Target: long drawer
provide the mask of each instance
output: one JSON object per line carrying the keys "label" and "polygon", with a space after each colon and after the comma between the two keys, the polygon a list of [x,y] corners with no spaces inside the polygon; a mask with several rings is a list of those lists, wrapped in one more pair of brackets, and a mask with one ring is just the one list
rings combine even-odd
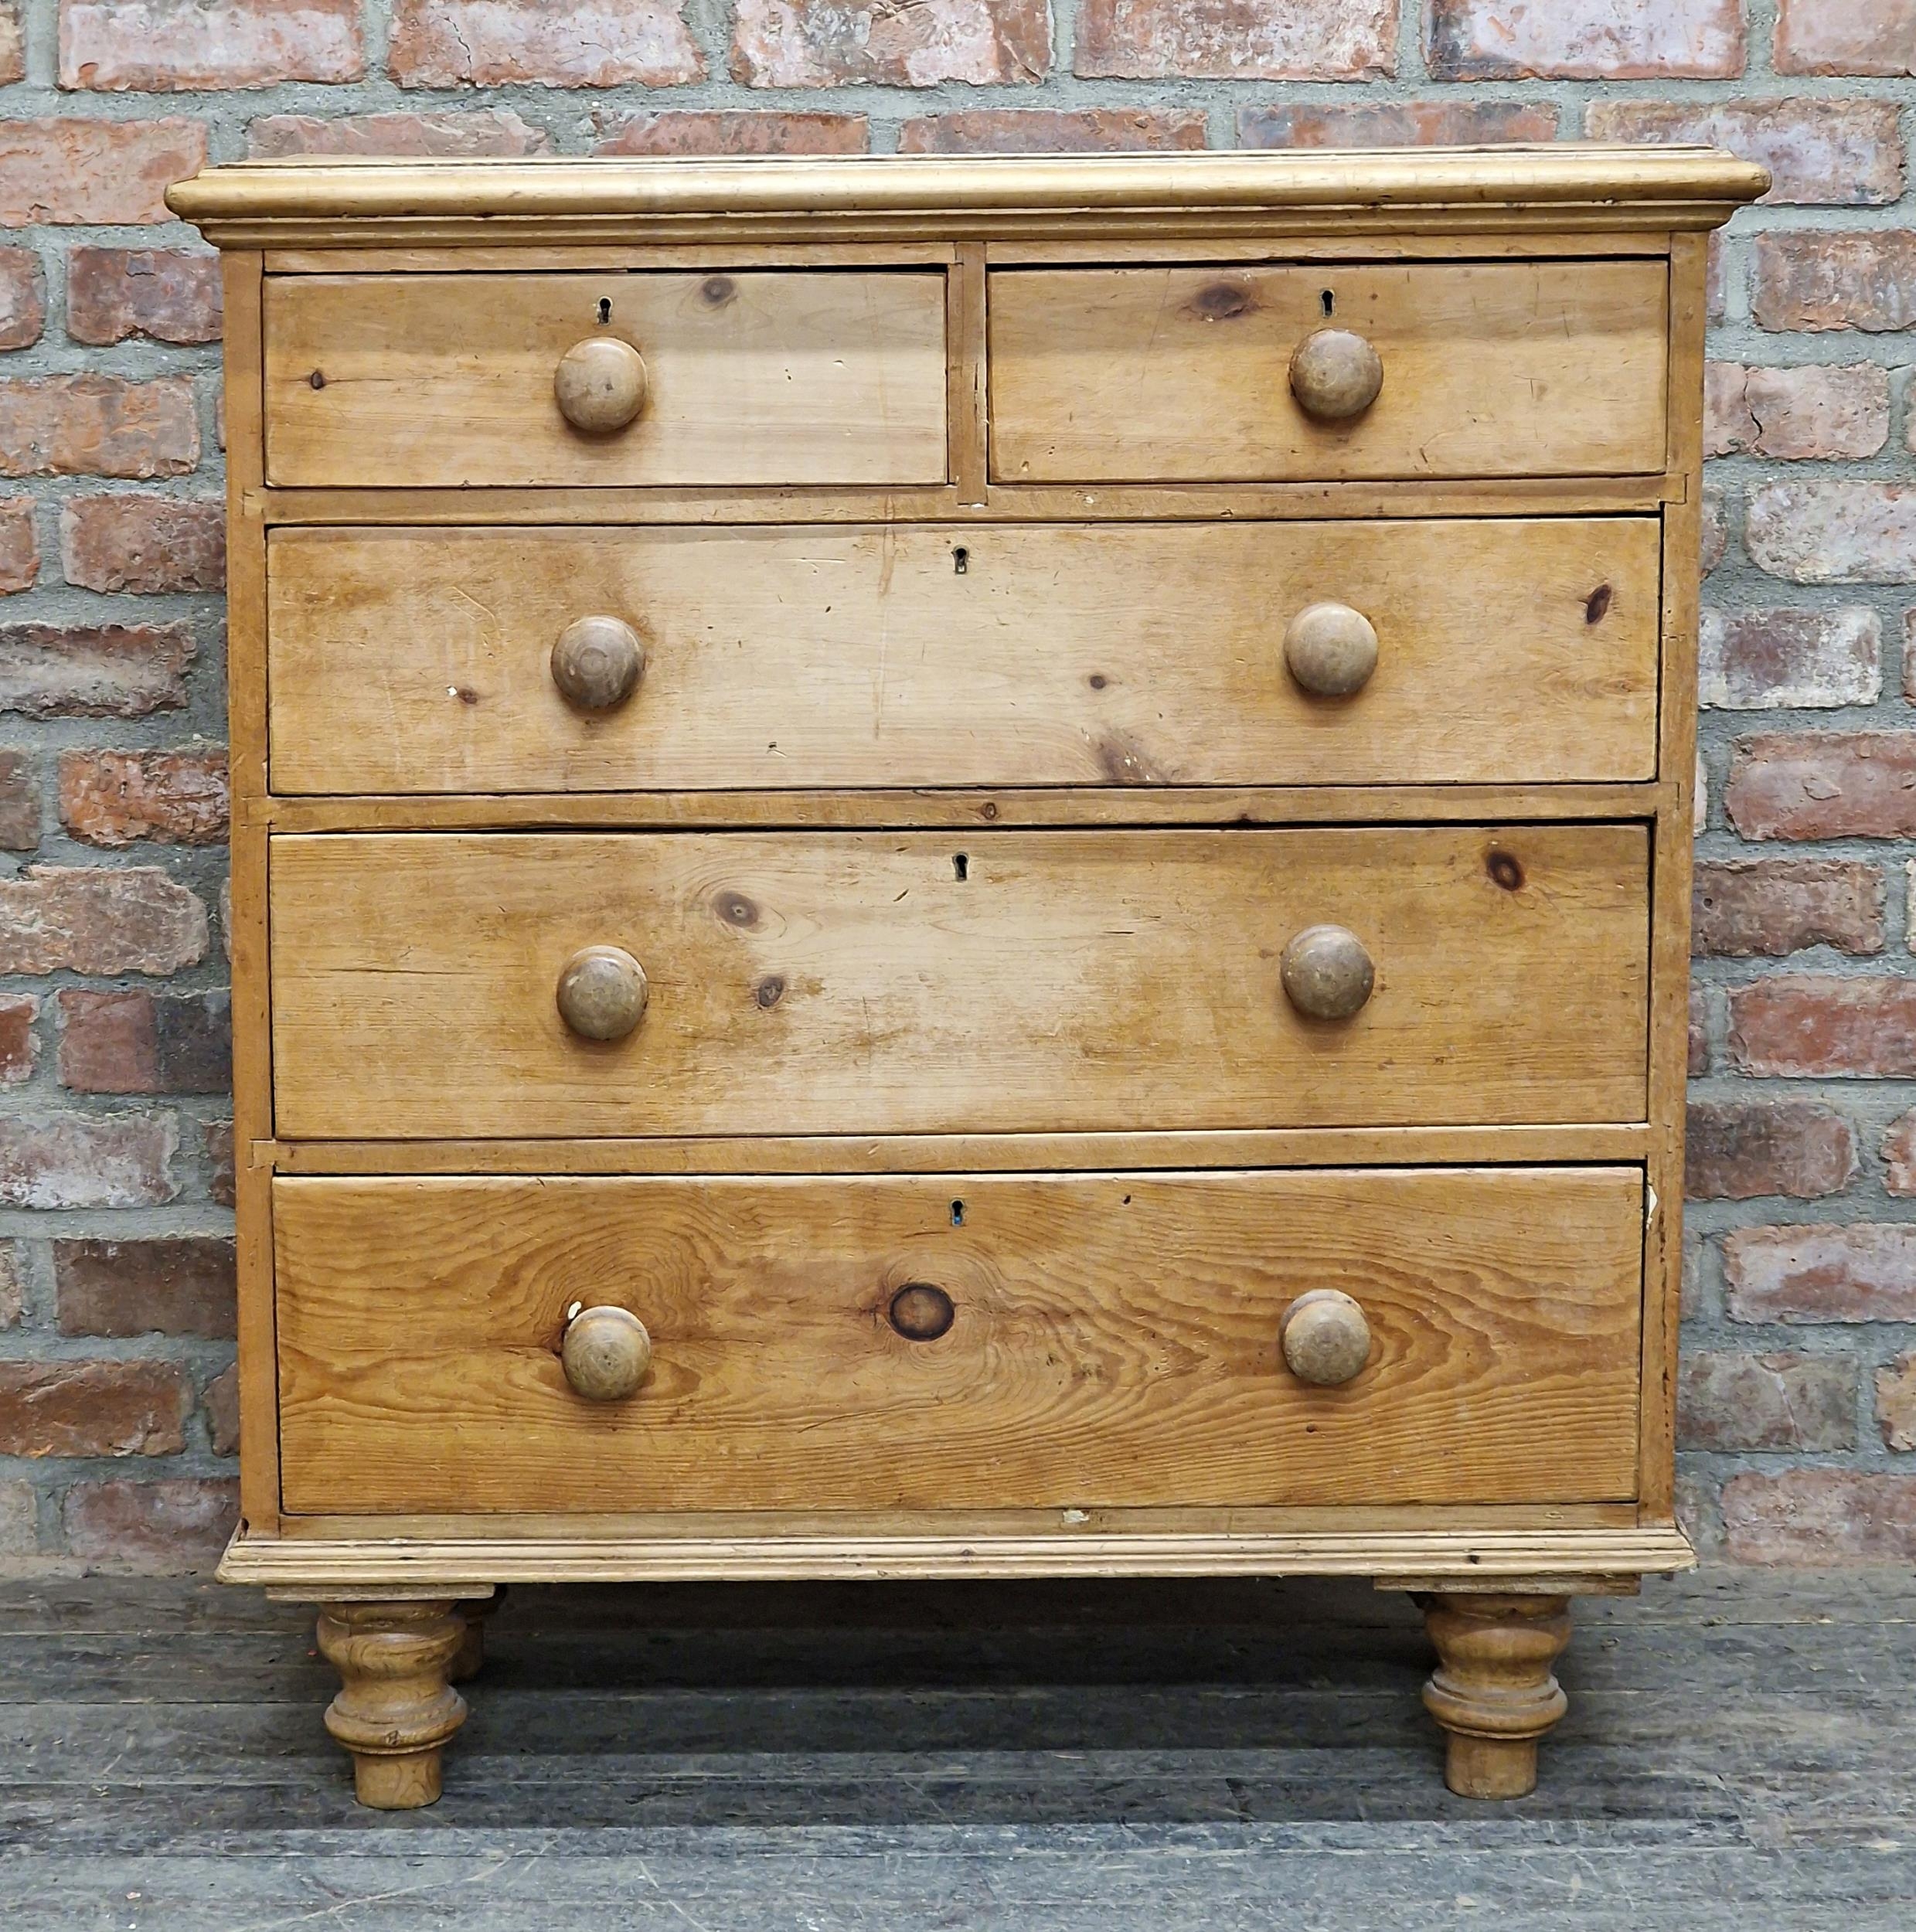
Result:
{"label": "long drawer", "polygon": [[[1641,1120],[1645,1109],[1649,845],[1641,825],[985,833],[963,845],[950,833],[322,835],[276,838],[269,860],[277,1131],[290,1138],[849,1134]],[[580,1036],[609,1012],[633,1022],[619,1038]],[[612,1004],[583,1011],[582,986]]]}
{"label": "long drawer", "polygon": [[[270,277],[264,301],[264,410],[267,480],[277,485],[321,486],[918,485],[941,483],[947,474],[944,276],[938,270]],[[557,385],[562,360],[587,343],[613,358],[608,390],[622,374],[634,381],[630,418],[582,430],[563,412]]]}
{"label": "long drawer", "polygon": [[[1656,774],[1659,529],[1650,518],[859,529],[296,529],[274,532],[267,550],[272,784],[281,793],[410,793],[631,788],[1640,781]],[[1374,654],[1366,676],[1349,685],[1336,651],[1352,631]]]}
{"label": "long drawer", "polygon": [[[1665,464],[1666,267],[1660,260],[996,270],[989,279],[992,470],[1004,481],[1192,481],[1537,476],[1659,471]],[[1375,399],[1350,415],[1324,417],[1295,359],[1310,338],[1327,335],[1336,354],[1374,354]],[[1363,390],[1332,384],[1340,407],[1361,401]]]}
{"label": "long drawer", "polygon": [[[808,1179],[281,1179],[274,1184],[283,1500],[292,1512],[524,1512],[1574,1502],[1628,1499],[1635,1493],[1642,1182],[1633,1168]],[[571,1311],[582,1304],[628,1310],[649,1332],[650,1371],[622,1400],[586,1400],[570,1385],[560,1351]],[[1319,1386],[1292,1372],[1280,1330],[1298,1297],[1328,1288],[1351,1298],[1359,1324],[1347,1380]]]}

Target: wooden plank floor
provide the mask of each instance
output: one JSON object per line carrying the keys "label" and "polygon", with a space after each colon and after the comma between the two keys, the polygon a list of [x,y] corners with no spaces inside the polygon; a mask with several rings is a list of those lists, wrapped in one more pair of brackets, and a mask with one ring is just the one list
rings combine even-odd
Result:
{"label": "wooden plank floor", "polygon": [[338,1932],[675,1928],[679,1931],[1267,1932],[1267,1928],[1682,1928],[1682,1932],[1910,1932],[1916,1925],[1916,1580],[1906,1574],[1811,1578],[1720,1570],[1648,1586],[1641,1600],[1586,1603],[1563,1675],[1572,1711],[1545,1751],[1543,1787],[1518,1804],[1481,1807],[1448,1797],[1417,1692],[1429,1658],[1404,1600],[1322,1583],[519,1590],[492,1623],[492,1656],[434,1810],[382,1816],[354,1807],[346,1764],[318,1721],[332,1685],[303,1612],[207,1583],[116,1580],[0,1584],[0,1923],[12,1932],[251,1932],[297,1926]]}

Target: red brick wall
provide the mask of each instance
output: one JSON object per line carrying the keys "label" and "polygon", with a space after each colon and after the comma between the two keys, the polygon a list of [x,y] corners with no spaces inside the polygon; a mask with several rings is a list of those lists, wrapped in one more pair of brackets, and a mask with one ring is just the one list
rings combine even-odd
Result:
{"label": "red brick wall", "polygon": [[217,293],[196,237],[164,217],[163,188],[203,159],[315,151],[684,153],[1707,138],[1763,158],[1777,175],[1769,203],[1741,217],[1717,253],[1703,716],[1706,785],[1693,1036],[1692,1257],[1681,1431],[1686,1515],[1705,1542],[1756,1562],[1916,1558],[1916,981],[1909,971],[1916,758],[1916,494],[1907,369],[1916,317],[1916,227],[1906,189],[1916,0],[0,0],[0,1567],[49,1561],[204,1563],[232,1511],[231,1138],[226,1103]]}

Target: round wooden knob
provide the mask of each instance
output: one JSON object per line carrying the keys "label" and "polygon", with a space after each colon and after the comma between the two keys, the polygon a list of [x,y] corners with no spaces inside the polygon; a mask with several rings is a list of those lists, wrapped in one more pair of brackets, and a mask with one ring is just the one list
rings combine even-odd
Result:
{"label": "round wooden knob", "polygon": [[566,962],[557,983],[556,1002],[561,1017],[573,1032],[588,1039],[609,1042],[624,1039],[638,1026],[645,1012],[648,990],[646,974],[639,962],[624,950],[607,944],[583,947]]}
{"label": "round wooden knob", "polygon": [[1285,641],[1285,659],[1292,677],[1302,689],[1318,696],[1340,697],[1353,694],[1364,685],[1376,669],[1379,645],[1373,626],[1360,611],[1335,601],[1312,604],[1297,613],[1287,628]]}
{"label": "round wooden knob", "polygon": [[636,1393],[648,1372],[652,1354],[652,1340],[643,1323],[628,1310],[612,1304],[586,1308],[572,1315],[562,1342],[561,1359],[565,1377],[575,1393],[590,1401],[606,1402],[624,1400]]}
{"label": "round wooden knob", "polygon": [[1280,1320],[1280,1345],[1288,1367],[1301,1380],[1319,1386],[1333,1386],[1349,1382],[1366,1366],[1371,1349],[1371,1332],[1360,1305],[1349,1296],[1336,1290],[1312,1290],[1290,1303]]}
{"label": "round wooden knob", "polygon": [[645,362],[637,349],[617,337],[597,336],[584,339],[567,352],[557,365],[553,382],[560,411],[575,429],[601,435],[624,427],[639,415],[646,399],[648,383]]}
{"label": "round wooden knob", "polygon": [[1286,995],[1297,1011],[1311,1018],[1328,1020],[1346,1019],[1357,1012],[1370,998],[1374,986],[1374,968],[1366,950],[1355,934],[1340,927],[1326,924],[1311,927],[1298,934],[1285,947],[1281,959],[1281,978]]}
{"label": "round wooden knob", "polygon": [[1377,352],[1365,338],[1346,329],[1326,329],[1315,332],[1297,346],[1290,361],[1289,377],[1292,393],[1301,408],[1314,419],[1323,421],[1343,420],[1359,416],[1373,403],[1381,389],[1383,371]]}
{"label": "round wooden knob", "polygon": [[563,628],[551,653],[551,674],[556,685],[567,701],[584,710],[601,711],[613,709],[628,699],[642,678],[645,665],[645,653],[639,636],[631,626],[614,616],[597,615],[579,618]]}

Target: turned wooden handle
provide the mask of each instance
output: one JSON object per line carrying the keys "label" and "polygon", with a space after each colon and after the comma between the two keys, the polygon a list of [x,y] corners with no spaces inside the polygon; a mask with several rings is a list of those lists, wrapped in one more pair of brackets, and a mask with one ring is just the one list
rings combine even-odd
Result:
{"label": "turned wooden handle", "polygon": [[1370,1329],[1360,1306],[1353,1298],[1337,1290],[1311,1290],[1291,1303],[1280,1319],[1280,1344],[1288,1368],[1301,1380],[1315,1386],[1333,1386],[1349,1382],[1366,1366],[1371,1349]]}
{"label": "turned wooden handle", "polygon": [[573,427],[590,434],[604,434],[624,428],[640,414],[647,397],[648,374],[642,355],[629,343],[614,336],[594,336],[575,344],[560,359],[555,371],[554,391],[560,410]]}
{"label": "turned wooden handle", "polygon": [[1313,603],[1298,612],[1288,626],[1285,639],[1285,658],[1292,676],[1302,689],[1317,696],[1340,697],[1353,695],[1366,684],[1376,668],[1379,651],[1377,632],[1367,617],[1356,609],[1335,600]]}
{"label": "turned wooden handle", "polygon": [[1354,934],[1337,925],[1323,924],[1309,927],[1295,935],[1285,947],[1280,962],[1283,989],[1294,1008],[1308,1017],[1326,1021],[1350,1019],[1368,1002],[1375,985],[1374,966],[1366,949]]}
{"label": "turned wooden handle", "polygon": [[648,995],[648,979],[642,966],[631,954],[617,947],[597,944],[581,949],[567,959],[559,978],[556,995],[559,1012],[568,1028],[583,1038],[601,1042],[618,1041],[632,1032],[644,1016]]}
{"label": "turned wooden handle", "polygon": [[653,1349],[649,1334],[639,1318],[621,1306],[602,1305],[584,1308],[570,1316],[562,1341],[561,1360],[567,1381],[576,1393],[589,1401],[605,1402],[627,1400],[638,1390],[649,1368]]}
{"label": "turned wooden handle", "polygon": [[609,615],[591,615],[577,619],[564,628],[553,646],[550,665],[554,684],[569,702],[586,711],[607,711],[623,704],[637,688],[645,668],[645,652],[638,633],[622,620]]}
{"label": "turned wooden handle", "polygon": [[1344,329],[1322,329],[1305,338],[1294,352],[1288,369],[1292,391],[1300,407],[1313,419],[1322,421],[1343,421],[1361,415],[1374,402],[1381,389],[1383,372],[1381,360],[1373,345],[1361,335]]}

